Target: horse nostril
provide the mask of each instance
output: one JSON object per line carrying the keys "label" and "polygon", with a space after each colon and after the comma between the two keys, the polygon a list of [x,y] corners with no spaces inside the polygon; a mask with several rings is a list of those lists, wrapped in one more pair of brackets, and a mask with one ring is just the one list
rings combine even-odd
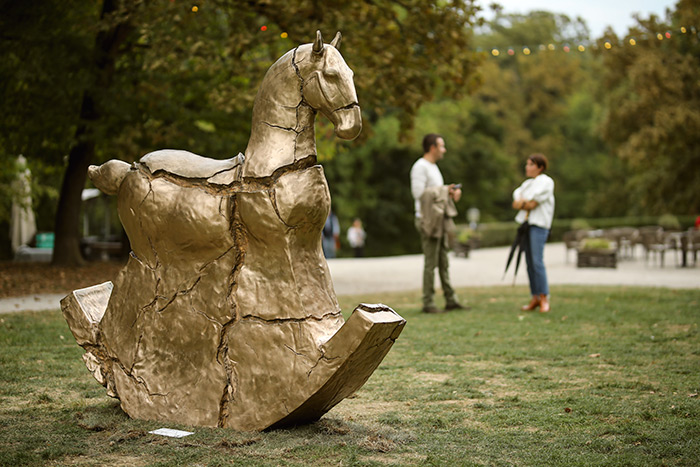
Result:
{"label": "horse nostril", "polygon": [[335,112],[343,110],[349,110],[354,108],[355,107],[359,107],[359,105],[356,101],[345,106],[339,108],[333,111]]}
{"label": "horse nostril", "polygon": [[358,104],[351,104],[334,112],[332,120],[335,127],[335,132],[338,137],[349,140],[356,138],[360,134],[362,127],[361,111]]}

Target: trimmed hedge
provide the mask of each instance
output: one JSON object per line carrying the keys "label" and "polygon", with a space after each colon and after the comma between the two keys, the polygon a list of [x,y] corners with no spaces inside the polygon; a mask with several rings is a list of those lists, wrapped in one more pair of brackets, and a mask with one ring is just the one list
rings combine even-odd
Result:
{"label": "trimmed hedge", "polygon": [[[589,219],[554,219],[549,242],[561,242],[564,233],[572,229],[572,222],[579,224],[583,221],[588,224],[591,229],[608,229],[618,227],[639,227],[651,225],[659,225],[659,216],[630,216],[626,217]],[[514,222],[492,222],[480,224],[477,229],[480,236],[479,241],[479,247],[503,246],[512,244],[518,225]],[[676,216],[683,230],[693,226],[696,216]],[[468,225],[458,225],[458,229],[466,229]]]}

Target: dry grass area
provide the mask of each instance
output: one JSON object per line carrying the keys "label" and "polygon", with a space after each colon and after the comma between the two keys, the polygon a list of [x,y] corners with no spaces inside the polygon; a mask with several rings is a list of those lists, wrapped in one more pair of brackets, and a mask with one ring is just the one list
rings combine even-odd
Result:
{"label": "dry grass area", "polygon": [[20,263],[3,260],[0,264],[0,298],[14,297],[45,293],[67,293],[73,290],[90,286],[114,279],[125,263],[119,262],[92,262],[80,267],[63,267],[42,263]]}

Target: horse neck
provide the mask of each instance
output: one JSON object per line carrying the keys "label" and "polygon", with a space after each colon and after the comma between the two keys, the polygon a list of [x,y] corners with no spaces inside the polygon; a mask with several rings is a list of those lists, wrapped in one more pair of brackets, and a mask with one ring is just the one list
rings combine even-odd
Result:
{"label": "horse neck", "polygon": [[263,178],[272,176],[276,170],[292,165],[301,160],[313,156],[314,162],[316,154],[314,123],[316,112],[302,101],[300,81],[291,64],[285,68],[284,64],[276,66],[278,70],[271,69],[266,76],[254,103],[251,136],[245,152],[246,159],[242,175],[247,178]]}

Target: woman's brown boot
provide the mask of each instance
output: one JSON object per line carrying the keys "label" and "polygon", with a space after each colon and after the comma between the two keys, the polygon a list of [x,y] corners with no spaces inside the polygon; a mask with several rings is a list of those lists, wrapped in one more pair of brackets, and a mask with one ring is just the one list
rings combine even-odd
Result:
{"label": "woman's brown boot", "polygon": [[546,313],[550,311],[550,305],[546,294],[541,294],[539,298],[540,306],[540,312],[542,313]]}
{"label": "woman's brown boot", "polygon": [[533,295],[531,300],[529,304],[521,307],[522,312],[523,311],[532,311],[536,309],[536,308],[540,306],[540,297],[536,295]]}

